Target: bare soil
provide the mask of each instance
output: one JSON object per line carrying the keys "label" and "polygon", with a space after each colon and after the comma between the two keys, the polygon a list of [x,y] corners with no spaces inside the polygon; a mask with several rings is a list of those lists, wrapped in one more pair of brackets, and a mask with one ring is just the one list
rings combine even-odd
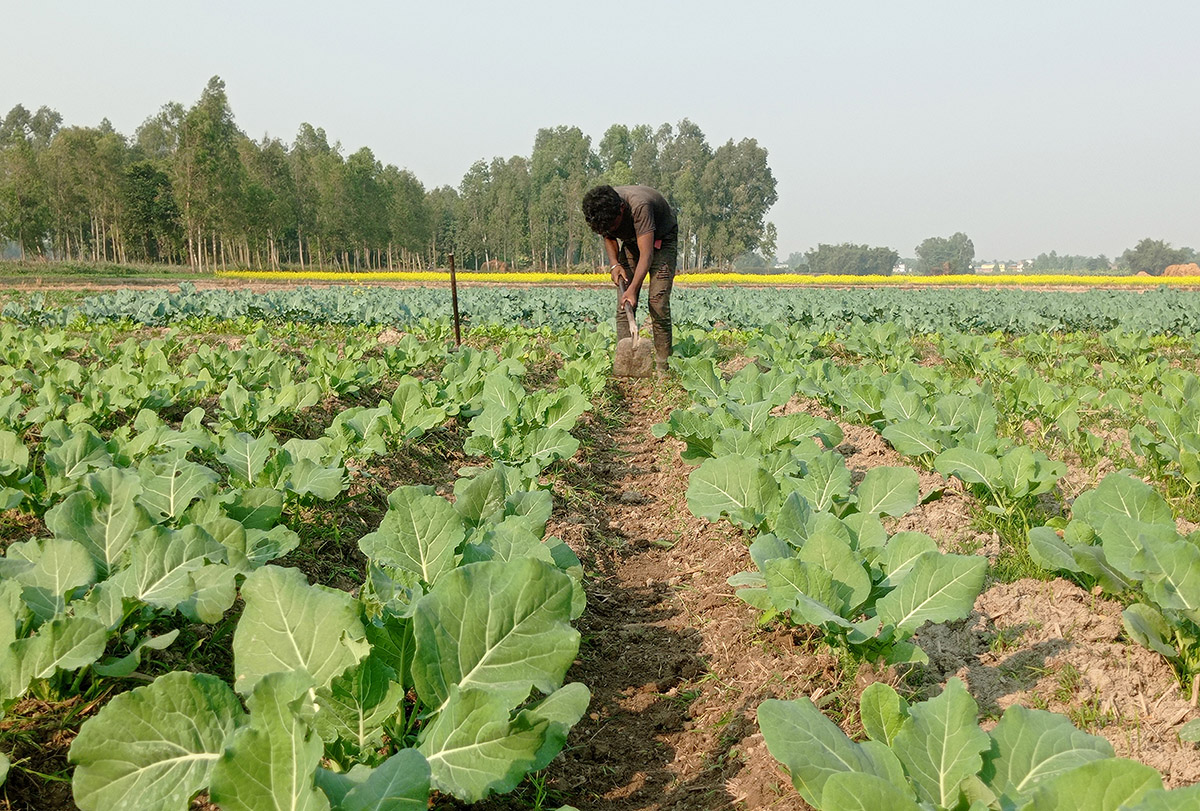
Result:
{"label": "bare soil", "polygon": [[[919,640],[931,655],[931,665],[901,681],[895,673],[854,667],[802,628],[756,627],[756,612],[735,598],[725,579],[752,566],[742,533],[726,523],[712,524],[691,515],[685,503],[690,467],[679,459],[682,442],[653,438],[649,428],[670,414],[651,383],[618,383],[627,422],[611,429],[589,419],[584,446],[571,477],[589,481],[598,499],[557,509],[550,531],[564,538],[581,556],[588,572],[589,606],[579,625],[585,641],[568,679],[586,682],[593,691],[593,705],[545,776],[551,799],[582,809],[807,809],[764,745],[754,710],[764,699],[810,696],[853,737],[861,732],[855,707],[863,688],[882,677],[918,698],[935,694],[952,675],[965,679],[980,705],[986,728],[1013,702],[1069,714],[1077,726],[1110,739],[1118,755],[1141,760],[1161,770],[1172,787],[1200,780],[1200,761],[1193,746],[1178,742],[1177,727],[1196,715],[1163,659],[1123,639],[1119,604],[1096,597],[1064,580],[996,585],[981,595],[972,616],[961,624],[926,627]],[[921,473],[921,497],[940,494],[889,526],[889,531],[916,530],[932,535],[944,549],[996,556],[999,540],[972,527],[973,498],[937,474]],[[872,430],[841,423],[846,438],[839,448],[856,479],[878,465],[904,465],[904,461]],[[484,804],[487,809],[528,807],[522,791]],[[787,407],[831,416],[814,404],[795,401]]]}
{"label": "bare soil", "polygon": [[1063,579],[1046,582],[1027,579],[994,586],[979,596],[972,616],[962,622],[924,628],[919,640],[932,659],[924,678],[931,691],[954,675],[965,681],[984,715],[994,718],[1013,703],[1065,714],[1080,728],[1109,740],[1118,756],[1136,759],[1158,769],[1169,787],[1188,785],[1200,780],[1200,758],[1195,745],[1178,740],[1178,727],[1200,715],[1181,689],[1172,669],[1161,656],[1128,641],[1123,634],[1120,604],[1089,592]]}

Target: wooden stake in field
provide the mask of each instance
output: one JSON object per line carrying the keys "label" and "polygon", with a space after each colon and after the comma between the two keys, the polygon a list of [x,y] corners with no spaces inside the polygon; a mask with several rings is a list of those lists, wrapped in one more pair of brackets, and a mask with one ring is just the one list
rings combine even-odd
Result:
{"label": "wooden stake in field", "polygon": [[454,323],[455,341],[456,347],[461,345],[460,315],[459,313],[454,254],[449,252],[449,265]]}

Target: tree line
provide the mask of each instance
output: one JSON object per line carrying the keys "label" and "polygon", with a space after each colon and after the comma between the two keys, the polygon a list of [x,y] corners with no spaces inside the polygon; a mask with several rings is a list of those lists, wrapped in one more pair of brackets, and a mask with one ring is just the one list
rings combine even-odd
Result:
{"label": "tree line", "polygon": [[339,270],[416,269],[441,265],[452,251],[460,266],[553,269],[604,262],[598,238],[588,230],[579,207],[583,194],[596,183],[651,185],[661,190],[677,211],[682,266],[726,266],[737,256],[756,249],[774,256],[775,228],[763,218],[778,196],[766,152],[752,137],[713,148],[695,123],[609,127],[597,145],[577,127],[560,126],[538,130],[531,155],[478,161],[468,169],[459,186],[427,189],[410,171],[381,163],[367,146],[348,155],[320,128],[304,123],[291,145],[276,138],[250,139],[237,126],[221,79],[213,76],[193,107],[168,102],[127,138],[106,120],[96,127],[62,126],[62,115],[44,106],[33,113],[17,104],[0,123],[0,243],[14,243],[25,257],[100,262],[185,264],[200,270],[222,267],[335,269]]}
{"label": "tree line", "polygon": [[[1112,261],[1105,256],[1060,255],[1055,251],[1039,254],[1026,269],[1034,273],[1101,274],[1132,274],[1141,272],[1160,276],[1168,266],[1199,261],[1200,253],[1188,247],[1174,248],[1163,240],[1145,238]],[[786,264],[790,269],[813,274],[863,275],[890,275],[901,258],[892,248],[846,243],[835,245],[821,243],[815,248],[803,253],[791,253]],[[930,237],[915,248],[915,259],[903,260],[916,275],[966,274],[973,272],[975,253],[973,242],[965,233],[958,232],[948,237]]]}

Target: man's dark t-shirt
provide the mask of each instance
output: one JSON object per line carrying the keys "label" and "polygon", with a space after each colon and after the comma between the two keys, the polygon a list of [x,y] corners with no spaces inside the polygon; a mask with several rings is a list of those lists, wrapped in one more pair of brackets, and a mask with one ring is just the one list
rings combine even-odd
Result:
{"label": "man's dark t-shirt", "polygon": [[616,192],[628,206],[630,216],[623,217],[613,236],[624,243],[628,242],[636,244],[637,236],[646,233],[653,233],[655,240],[674,238],[677,231],[677,222],[669,204],[662,194],[650,187],[639,185],[614,186]]}

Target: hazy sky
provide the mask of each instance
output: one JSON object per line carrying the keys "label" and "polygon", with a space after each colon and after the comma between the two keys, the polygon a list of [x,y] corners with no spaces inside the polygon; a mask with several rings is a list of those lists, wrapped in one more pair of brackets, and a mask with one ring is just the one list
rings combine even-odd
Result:
{"label": "hazy sky", "polygon": [[458,183],[474,160],[530,154],[539,127],[577,125],[597,143],[611,123],[658,125],[691,118],[714,146],[751,136],[767,149],[780,198],[767,217],[778,225],[778,254],[844,241],[889,246],[910,257],[921,239],[964,231],[973,239],[978,258],[1023,258],[1046,252],[1117,255],[1145,236],[1200,248],[1200,1],[1008,0],[757,2],[564,2],[260,2],[0,0],[0,116],[17,103],[58,109],[67,125],[95,125],[105,116],[126,136],[169,100],[193,105],[211,75],[222,76],[238,125],[250,135],[293,139],[302,121],[320,127],[348,153],[368,145],[381,161],[410,169],[428,187]]}

